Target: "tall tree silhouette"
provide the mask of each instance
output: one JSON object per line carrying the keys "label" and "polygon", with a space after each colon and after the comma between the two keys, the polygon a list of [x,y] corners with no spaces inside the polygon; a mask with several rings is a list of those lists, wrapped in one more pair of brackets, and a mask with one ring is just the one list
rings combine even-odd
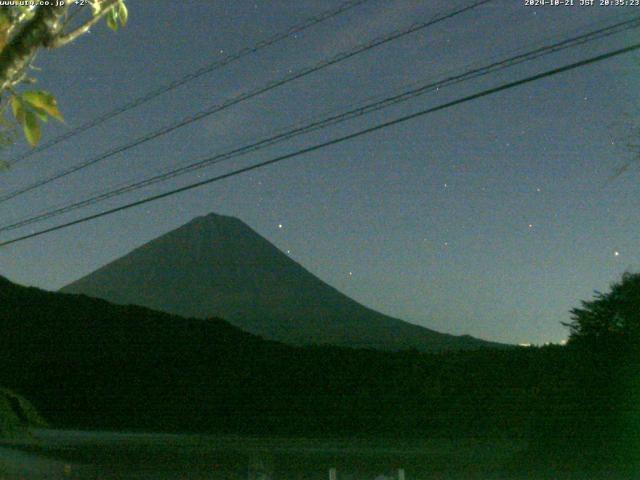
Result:
{"label": "tall tree silhouette", "polygon": [[571,310],[571,321],[563,324],[570,329],[570,334],[567,360],[572,368],[566,380],[566,395],[571,401],[560,402],[560,406],[552,412],[555,417],[549,424],[554,431],[561,431],[559,438],[570,437],[572,444],[581,447],[576,449],[583,457],[596,464],[612,461],[629,465],[638,463],[638,452],[640,448],[640,273],[625,273],[620,281],[613,283],[607,293],[595,292],[593,300],[581,301],[581,307]]}
{"label": "tall tree silhouette", "polygon": [[582,302],[582,308],[574,308],[571,312],[573,321],[563,324],[570,328],[570,343],[584,343],[596,348],[613,346],[627,348],[637,347],[640,339],[640,273],[624,273],[621,281],[612,285],[609,293],[595,292],[594,300]]}

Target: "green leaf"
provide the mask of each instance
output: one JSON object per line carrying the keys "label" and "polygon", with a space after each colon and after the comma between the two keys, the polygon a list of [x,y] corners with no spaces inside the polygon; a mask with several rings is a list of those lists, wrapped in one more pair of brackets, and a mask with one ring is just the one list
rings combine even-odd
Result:
{"label": "green leaf", "polygon": [[123,0],[120,0],[119,4],[118,5],[118,16],[120,20],[121,27],[125,27],[126,24],[128,19],[128,10]]}
{"label": "green leaf", "polygon": [[19,124],[22,125],[24,124],[25,116],[25,111],[24,106],[22,100],[19,96],[15,95],[11,97],[11,105],[13,114]]}
{"label": "green leaf", "polygon": [[22,94],[22,98],[31,105],[34,109],[42,111],[63,123],[64,119],[58,108],[56,99],[53,95],[45,91],[27,91]]}
{"label": "green leaf", "polygon": [[33,147],[37,145],[41,137],[41,131],[37,116],[33,111],[26,111],[25,114],[24,130],[25,136],[29,144]]}
{"label": "green leaf", "polygon": [[41,121],[46,122],[48,121],[47,113],[42,109],[35,107],[30,108],[33,112]]}
{"label": "green leaf", "polygon": [[118,13],[115,7],[115,6],[107,13],[106,17],[106,21],[107,25],[111,30],[116,31],[117,31],[119,27],[118,24]]}

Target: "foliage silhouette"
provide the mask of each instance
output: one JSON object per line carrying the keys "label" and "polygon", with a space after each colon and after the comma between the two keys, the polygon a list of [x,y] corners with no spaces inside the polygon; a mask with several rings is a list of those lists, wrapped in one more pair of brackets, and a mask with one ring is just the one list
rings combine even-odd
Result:
{"label": "foliage silhouette", "polygon": [[595,299],[590,301],[582,301],[582,308],[574,308],[571,312],[573,321],[564,324],[570,328],[570,341],[574,343],[582,343],[591,348],[618,347],[628,348],[637,347],[640,340],[640,273],[633,274],[625,272],[621,281],[612,285],[609,293],[595,292]]}

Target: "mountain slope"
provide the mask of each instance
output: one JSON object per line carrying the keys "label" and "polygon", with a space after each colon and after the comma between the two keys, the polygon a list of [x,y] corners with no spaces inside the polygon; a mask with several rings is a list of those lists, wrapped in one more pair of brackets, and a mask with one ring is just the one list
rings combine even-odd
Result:
{"label": "mountain slope", "polygon": [[363,306],[320,280],[238,219],[214,214],[199,218],[146,244],[62,289],[66,293],[82,293],[120,304],[135,304],[183,316],[202,318],[213,316],[220,317],[249,332],[268,338],[296,345],[311,344],[329,344],[397,350],[411,348],[426,351],[475,348],[489,344],[468,336],[446,335],[387,316]]}

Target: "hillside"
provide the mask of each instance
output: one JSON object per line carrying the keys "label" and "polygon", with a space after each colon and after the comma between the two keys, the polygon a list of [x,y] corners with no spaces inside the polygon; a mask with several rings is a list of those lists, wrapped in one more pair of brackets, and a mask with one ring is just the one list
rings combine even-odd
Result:
{"label": "hillside", "polygon": [[413,348],[422,351],[458,350],[493,345],[469,336],[454,336],[441,333],[381,314],[358,303],[322,281],[286,255],[240,220],[232,217],[212,214],[199,218],[142,246],[62,289],[65,293],[82,293],[120,304],[135,304],[178,315],[197,318],[220,317],[249,332],[271,339],[295,345],[326,344],[396,350]]}
{"label": "hillside", "polygon": [[[317,435],[395,433],[410,435],[447,430],[467,432],[522,429],[531,406],[527,385],[521,383],[522,373],[531,369],[534,352],[511,349],[469,351],[449,357],[445,363],[441,355],[325,347],[298,348],[260,339],[218,319],[187,319],[135,306],[121,306],[85,296],[56,293],[20,286],[0,277],[0,365],[0,383],[26,396],[52,425],[75,428],[141,429],[167,431],[202,431]],[[550,364],[538,360],[530,375],[548,374]],[[487,405],[509,405],[492,417],[482,413]],[[501,397],[506,388],[509,396]]]}

